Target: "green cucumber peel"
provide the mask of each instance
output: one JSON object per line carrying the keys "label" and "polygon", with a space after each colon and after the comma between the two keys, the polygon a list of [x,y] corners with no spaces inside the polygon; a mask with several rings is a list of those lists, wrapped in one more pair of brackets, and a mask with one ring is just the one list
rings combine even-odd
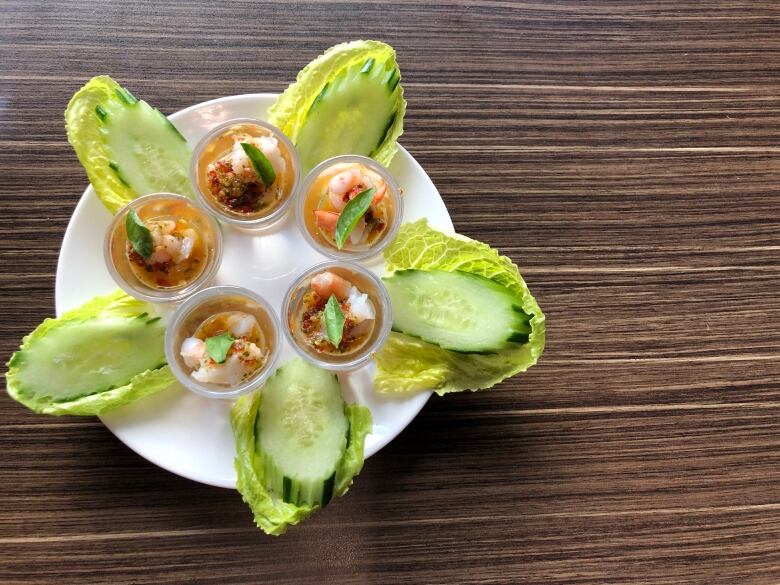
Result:
{"label": "green cucumber peel", "polygon": [[117,97],[128,105],[135,105],[139,101],[128,89],[121,87],[115,88],[115,93]]}
{"label": "green cucumber peel", "polygon": [[335,238],[338,249],[342,249],[347,239],[359,221],[368,210],[373,199],[376,190],[373,186],[360,193],[346,204],[338,219],[335,234]]}
{"label": "green cucumber peel", "polygon": [[108,162],[108,167],[113,171],[117,178],[124,186],[129,187],[130,185],[127,179],[124,175],[121,169],[117,163],[113,161]]}
{"label": "green cucumber peel", "polygon": [[128,239],[136,252],[144,258],[148,260],[151,256],[153,251],[153,240],[150,231],[141,219],[135,210],[128,210],[125,220],[125,227]]}
{"label": "green cucumber peel", "polygon": [[269,160],[260,149],[249,143],[239,143],[250,160],[258,176],[266,187],[270,187],[276,179],[276,174]]}
{"label": "green cucumber peel", "polygon": [[186,145],[187,141],[185,137],[181,133],[178,129],[161,111],[156,108],[152,108],[160,117],[166,126]]}
{"label": "green cucumber peel", "polygon": [[324,314],[326,326],[326,330],[328,338],[334,346],[338,348],[341,342],[343,335],[343,331],[345,323],[345,317],[338,301],[334,295],[331,295],[325,307]]}

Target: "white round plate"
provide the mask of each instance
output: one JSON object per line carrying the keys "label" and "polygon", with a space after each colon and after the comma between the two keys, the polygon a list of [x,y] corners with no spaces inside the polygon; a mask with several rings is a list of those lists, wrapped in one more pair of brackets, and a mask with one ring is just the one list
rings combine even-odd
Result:
{"label": "white round plate", "polygon": [[[233,465],[235,450],[229,420],[231,401],[213,400],[195,395],[177,384],[167,390],[101,416],[103,423],[132,450],[153,463],[183,477],[214,486],[235,488],[236,475]],[[284,220],[267,230],[253,234],[224,224],[225,254],[215,283],[238,285],[257,291],[279,310],[284,292],[297,274],[326,259],[310,248],[296,228],[293,213],[289,212]],[[104,265],[102,250],[104,234],[111,217],[89,186],[81,197],[67,228],[60,254],[56,278],[56,310],[58,315],[97,295],[109,293],[117,288]],[[372,385],[374,368],[373,363],[352,373],[340,376],[346,400],[366,405],[373,413],[374,427],[365,444],[366,457],[373,455],[401,432],[422,408],[430,396],[430,391],[409,397],[390,398],[373,393]],[[452,234],[453,228],[449,215],[437,190],[422,168],[405,149],[400,148],[389,168],[405,193],[404,222],[427,217],[432,227]],[[266,118],[266,111],[276,98],[274,94],[253,94],[221,98],[193,106],[169,116],[192,146],[211,128],[228,119],[240,117]],[[284,346],[280,364],[295,356],[292,347]],[[381,275],[382,266],[380,261],[368,267]]]}

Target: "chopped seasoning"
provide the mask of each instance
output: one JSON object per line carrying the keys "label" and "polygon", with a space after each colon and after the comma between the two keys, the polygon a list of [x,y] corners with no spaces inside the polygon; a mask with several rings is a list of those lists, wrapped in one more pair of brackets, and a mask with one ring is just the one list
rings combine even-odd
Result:
{"label": "chopped seasoning", "polygon": [[232,210],[241,213],[251,213],[259,211],[268,205],[266,198],[267,189],[263,183],[256,179],[248,181],[234,172],[230,162],[223,159],[211,165],[208,174],[208,183],[211,194],[219,203]]}

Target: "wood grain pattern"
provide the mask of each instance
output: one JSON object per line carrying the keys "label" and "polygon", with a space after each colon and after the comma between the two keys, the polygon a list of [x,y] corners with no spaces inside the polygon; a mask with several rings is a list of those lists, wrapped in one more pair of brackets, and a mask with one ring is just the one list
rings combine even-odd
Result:
{"label": "wood grain pattern", "polygon": [[766,585],[780,582],[780,41],[780,5],[769,1],[500,0],[421,3],[413,1],[179,3],[4,0],[0,5],[0,299],[0,346],[5,360],[27,332],[53,311],[54,272],[63,231],[87,180],[64,137],[62,111],[72,93],[93,74],[109,73],[167,113],[220,95],[283,90],[303,64],[337,41],[361,37],[385,39],[398,49],[409,106],[403,143],[425,167],[443,195],[458,231],[496,246],[517,261],[548,317],[548,347],[539,365],[489,392],[435,398],[399,438],[368,462],[349,495],[278,540],[261,535],[237,494],[188,482],[151,465],[122,446],[96,419],[35,417],[4,396],[0,401],[0,583],[21,583],[355,583],[594,584],[617,583]]}

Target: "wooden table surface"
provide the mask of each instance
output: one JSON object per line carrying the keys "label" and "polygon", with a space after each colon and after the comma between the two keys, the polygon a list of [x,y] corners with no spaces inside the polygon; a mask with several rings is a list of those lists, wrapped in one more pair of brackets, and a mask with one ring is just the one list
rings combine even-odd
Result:
{"label": "wooden table surface", "polygon": [[166,113],[222,95],[283,90],[303,65],[333,43],[358,38],[379,38],[396,46],[409,105],[402,142],[424,167],[444,197],[458,232],[487,242],[516,260],[548,318],[548,345],[539,365],[489,391],[434,397],[402,435],[369,461],[348,495],[279,539],[266,536],[253,526],[249,512],[235,492],[192,483],[149,464],[120,443],[97,419],[36,417],[5,396],[0,398],[0,580],[1,584],[329,583],[766,584],[780,581],[780,4],[768,1],[623,1],[550,0],[437,3],[240,3],[56,2],[3,0],[0,4],[0,256],[2,359],[7,359],[24,334],[53,312],[54,275],[61,237],[87,180],[64,136],[62,112],[71,94],[94,74],[109,74]]}

